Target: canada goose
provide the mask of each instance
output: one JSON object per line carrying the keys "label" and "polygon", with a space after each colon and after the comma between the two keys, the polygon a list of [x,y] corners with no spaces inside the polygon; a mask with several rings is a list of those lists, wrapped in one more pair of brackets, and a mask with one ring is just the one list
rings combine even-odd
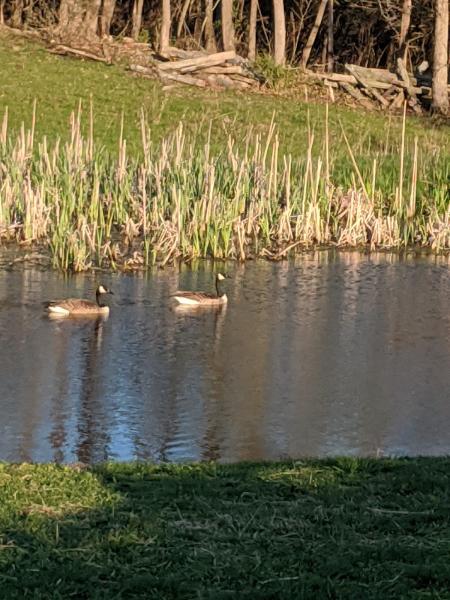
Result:
{"label": "canada goose", "polygon": [[97,287],[96,294],[96,303],[88,300],[72,298],[48,302],[45,305],[49,313],[56,314],[63,316],[74,315],[109,315],[109,308],[107,305],[100,303],[100,296],[104,294],[109,294],[113,295],[113,292],[101,284]]}
{"label": "canada goose", "polygon": [[207,306],[222,305],[227,303],[227,297],[220,288],[220,282],[229,277],[218,272],[215,279],[216,294],[204,292],[178,291],[174,294],[172,296],[179,304],[189,306]]}

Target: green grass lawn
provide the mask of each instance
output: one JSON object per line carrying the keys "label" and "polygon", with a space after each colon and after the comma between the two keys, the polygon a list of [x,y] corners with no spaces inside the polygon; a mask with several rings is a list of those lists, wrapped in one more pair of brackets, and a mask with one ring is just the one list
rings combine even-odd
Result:
{"label": "green grass lawn", "polygon": [[378,460],[337,459],[322,461],[310,460],[276,464],[154,466],[143,464],[107,465],[85,470],[49,465],[4,465],[0,467],[0,586],[2,599],[17,598],[82,598],[247,599],[338,598],[357,599],[448,598],[450,586],[450,459]]}
{"label": "green grass lawn", "polygon": [[[87,117],[91,96],[95,115],[95,138],[110,149],[116,150],[119,136],[121,116],[124,112],[125,134],[131,151],[140,149],[139,119],[142,108],[151,124],[155,140],[174,130],[181,119],[187,128],[207,130],[211,122],[215,141],[220,146],[229,134],[239,138],[250,125],[264,133],[269,127],[273,114],[279,127],[282,151],[304,155],[307,143],[307,110],[310,112],[311,126],[316,130],[316,144],[322,148],[325,108],[324,104],[305,103],[303,89],[297,97],[285,98],[272,95],[225,93],[195,90],[191,88],[164,92],[158,83],[135,77],[121,67],[51,55],[40,45],[10,34],[0,28],[0,58],[1,72],[0,95],[0,116],[8,106],[12,129],[18,129],[22,121],[28,126],[31,121],[33,102],[37,100],[37,138],[66,136],[69,128],[69,116],[81,100]],[[330,125],[331,141],[342,145],[342,153],[347,154],[338,120],[342,122],[355,152],[360,148],[383,151],[389,129],[389,140],[400,139],[401,117],[397,115],[389,119],[382,113],[371,114],[334,105],[330,107]],[[411,117],[408,121],[408,134],[411,141],[416,134],[423,150],[440,148],[450,154],[450,126],[435,125],[428,119],[419,119]]]}

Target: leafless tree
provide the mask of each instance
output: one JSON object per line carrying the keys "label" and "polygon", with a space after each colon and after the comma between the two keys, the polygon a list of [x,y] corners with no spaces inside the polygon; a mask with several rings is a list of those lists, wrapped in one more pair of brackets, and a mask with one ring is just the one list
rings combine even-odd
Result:
{"label": "leafless tree", "polygon": [[86,10],[84,18],[85,31],[87,35],[87,37],[92,39],[98,35],[99,27],[99,17],[101,6],[101,0],[91,0],[86,3]]}
{"label": "leafless tree", "polygon": [[101,4],[101,0],[61,0],[59,8],[59,21],[57,30],[57,34],[65,40],[83,40],[90,40],[97,37],[98,33],[99,19],[99,15]]}
{"label": "leafless tree", "polygon": [[273,0],[273,9],[274,29],[273,27],[274,59],[276,65],[284,65],[286,58],[285,50],[286,44],[286,28],[285,21],[284,0]]}
{"label": "leafless tree", "polygon": [[170,45],[170,39],[171,17],[171,13],[170,0],[162,0],[161,30],[160,31],[160,50],[164,50],[166,48]]}
{"label": "leafless tree", "polygon": [[233,20],[233,0],[221,0],[221,7],[222,29],[222,35],[223,47],[225,51],[231,50],[235,50],[235,36]]}
{"label": "leafless tree", "polygon": [[13,7],[10,21],[12,27],[19,28],[21,27],[22,23],[24,4],[24,0],[15,0]]}
{"label": "leafless tree", "polygon": [[258,0],[251,0],[250,5],[249,27],[248,30],[248,58],[253,61],[256,59],[256,32],[257,18]]}
{"label": "leafless tree", "polygon": [[111,24],[114,13],[115,5],[117,0],[103,0],[102,10],[101,15],[100,22],[101,36],[108,36],[110,33]]}
{"label": "leafless tree", "polygon": [[449,0],[435,0],[435,18],[434,41],[434,51],[433,72],[432,93],[433,99],[432,103],[434,111],[447,115],[449,107],[448,84],[448,68],[449,56],[448,47],[449,25]]}
{"label": "leafless tree", "polygon": [[132,30],[131,37],[135,40],[137,40],[141,29],[142,21],[143,0],[134,0],[133,6],[132,19]]}
{"label": "leafless tree", "polygon": [[328,20],[327,43],[327,72],[333,72],[334,66],[334,0],[328,0]]}
{"label": "leafless tree", "polygon": [[324,14],[328,1],[329,0],[321,0],[316,16],[314,24],[311,30],[307,41],[302,54],[301,63],[302,68],[306,68],[313,46],[317,36],[318,31],[322,22]]}
{"label": "leafless tree", "polygon": [[216,39],[214,31],[213,10],[213,0],[205,0],[205,33],[206,51],[213,53],[217,51]]}
{"label": "leafless tree", "polygon": [[184,0],[183,4],[181,8],[180,14],[178,19],[176,35],[177,39],[181,36],[183,29],[185,25],[186,17],[189,10],[191,4],[191,0]]}
{"label": "leafless tree", "polygon": [[400,31],[399,44],[400,51],[404,59],[406,50],[406,41],[408,33],[410,27],[412,8],[412,0],[403,0],[403,6],[402,11]]}

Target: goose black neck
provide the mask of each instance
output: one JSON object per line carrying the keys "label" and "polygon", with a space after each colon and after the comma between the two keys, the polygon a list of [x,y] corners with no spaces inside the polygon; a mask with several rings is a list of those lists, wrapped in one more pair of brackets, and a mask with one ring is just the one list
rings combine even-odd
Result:
{"label": "goose black neck", "polygon": [[217,276],[216,279],[215,285],[216,289],[217,297],[221,297],[223,294],[223,293],[220,286],[221,286],[221,282],[219,278]]}
{"label": "goose black neck", "polygon": [[105,306],[100,300],[101,295],[99,291],[96,291],[96,299],[97,305],[101,308]]}

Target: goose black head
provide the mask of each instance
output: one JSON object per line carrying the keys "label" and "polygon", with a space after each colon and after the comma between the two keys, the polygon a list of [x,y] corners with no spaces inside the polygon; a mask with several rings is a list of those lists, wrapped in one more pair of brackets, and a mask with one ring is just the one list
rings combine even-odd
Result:
{"label": "goose black head", "polygon": [[96,293],[99,295],[103,294],[107,294],[114,295],[112,291],[105,286],[101,284],[100,284],[97,289]]}

